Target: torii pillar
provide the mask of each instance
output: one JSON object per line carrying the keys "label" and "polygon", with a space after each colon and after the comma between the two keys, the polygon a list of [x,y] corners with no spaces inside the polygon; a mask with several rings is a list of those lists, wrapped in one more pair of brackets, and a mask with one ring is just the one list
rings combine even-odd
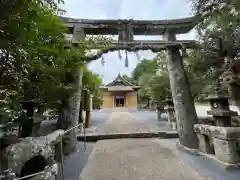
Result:
{"label": "torii pillar", "polygon": [[[194,124],[197,124],[197,116],[193,99],[190,90],[189,82],[184,69],[182,56],[180,53],[179,45],[172,46],[167,46],[167,55],[168,65],[167,63],[168,68],[170,83],[171,91],[175,109],[177,124],[180,144],[186,147],[193,149],[198,149],[198,140],[195,132],[194,131]],[[171,31],[166,31],[163,37],[164,40],[169,41],[175,41],[176,39],[175,34],[170,32]]]}
{"label": "torii pillar", "polygon": [[[81,97],[82,81],[83,73],[83,69],[81,68],[76,68],[75,72],[74,73],[74,82],[77,87],[78,87],[75,92],[70,95],[67,100],[66,99],[67,104],[66,108],[61,113],[65,114],[63,115],[62,124],[65,126],[61,128],[64,129],[68,129],[73,127],[77,125],[78,123],[79,117],[79,113]],[[64,153],[68,154],[76,150],[76,142],[77,144],[76,135],[76,131],[78,131],[77,127],[76,129],[72,130],[68,133],[64,135]],[[78,26],[74,27],[73,41],[82,41],[86,38],[85,37],[84,29]]]}

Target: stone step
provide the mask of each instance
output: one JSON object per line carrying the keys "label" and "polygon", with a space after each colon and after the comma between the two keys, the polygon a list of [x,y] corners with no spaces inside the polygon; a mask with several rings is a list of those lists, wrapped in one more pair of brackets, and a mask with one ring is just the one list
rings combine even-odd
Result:
{"label": "stone step", "polygon": [[[113,139],[133,138],[178,138],[178,133],[176,132],[132,132],[130,133],[118,133],[100,134],[87,134],[86,137],[86,141],[92,142],[100,140]],[[83,135],[78,135],[77,138],[78,141],[85,141],[85,136]]]}

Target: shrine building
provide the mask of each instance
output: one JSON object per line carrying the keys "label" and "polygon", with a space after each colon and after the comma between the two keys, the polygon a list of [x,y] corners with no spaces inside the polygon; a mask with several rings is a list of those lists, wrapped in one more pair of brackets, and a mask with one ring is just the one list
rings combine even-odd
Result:
{"label": "shrine building", "polygon": [[118,75],[115,80],[105,86],[102,86],[101,88],[103,92],[103,101],[102,108],[114,108],[118,107],[133,108],[137,108],[137,91],[139,88],[139,86],[137,86],[131,83],[119,74]]}

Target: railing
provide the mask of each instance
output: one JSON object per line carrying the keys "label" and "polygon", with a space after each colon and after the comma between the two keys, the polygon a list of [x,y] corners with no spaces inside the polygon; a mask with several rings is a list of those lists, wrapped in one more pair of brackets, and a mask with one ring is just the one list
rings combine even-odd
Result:
{"label": "railing", "polygon": [[64,180],[64,167],[63,163],[64,159],[63,146],[63,137],[64,135],[72,130],[74,130],[80,126],[83,126],[84,128],[84,153],[86,150],[86,132],[85,123],[83,123],[85,122],[81,123],[65,131],[64,132],[64,133],[60,135],[60,141],[61,157],[61,170],[62,180]]}
{"label": "railing", "polygon": [[[61,157],[61,175],[62,180],[64,180],[64,167],[63,163],[64,159],[63,146],[63,137],[64,135],[72,130],[74,130],[80,126],[82,126],[84,130],[84,152],[85,152],[87,148],[86,147],[86,133],[85,122],[83,122],[69,129],[68,129],[63,133],[59,135],[60,141],[60,147],[61,153],[60,151]],[[44,171],[39,172],[22,177],[16,178],[16,174],[10,169],[3,171],[3,175],[0,174],[0,180],[22,180],[33,177],[39,175],[43,174],[46,172]],[[44,180],[44,178],[42,179]]]}

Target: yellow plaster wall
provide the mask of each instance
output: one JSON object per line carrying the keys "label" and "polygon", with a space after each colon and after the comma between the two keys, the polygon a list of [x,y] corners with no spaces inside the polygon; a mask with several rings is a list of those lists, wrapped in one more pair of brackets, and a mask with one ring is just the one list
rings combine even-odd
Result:
{"label": "yellow plaster wall", "polygon": [[102,108],[113,108],[113,97],[112,93],[108,92],[103,92],[103,101]]}
{"label": "yellow plaster wall", "polygon": [[129,92],[127,93],[126,94],[126,103],[128,108],[137,108],[137,93],[135,92]]}

